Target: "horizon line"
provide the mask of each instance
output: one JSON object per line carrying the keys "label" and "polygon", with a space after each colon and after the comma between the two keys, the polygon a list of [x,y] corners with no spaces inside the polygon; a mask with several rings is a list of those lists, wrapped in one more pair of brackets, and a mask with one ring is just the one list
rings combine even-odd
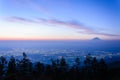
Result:
{"label": "horizon line", "polygon": [[[6,38],[8,37],[2,37],[4,38],[0,38],[0,41],[4,40],[8,41],[6,40],[17,40],[15,41],[19,40],[17,41],[22,40],[20,41],[24,40],[28,40],[31,41],[29,40],[34,41],[72,41],[77,40],[75,41],[81,40],[81,41],[85,40],[83,41],[88,40],[94,40],[92,39],[97,38],[95,37],[85,38],[63,38],[65,37],[61,38],[21,38],[23,37],[19,38],[14,38],[10,37]],[[100,39],[100,40],[120,40],[118,37],[118,39],[112,38],[114,39],[108,39],[110,38],[107,39],[107,38],[96,37]]]}

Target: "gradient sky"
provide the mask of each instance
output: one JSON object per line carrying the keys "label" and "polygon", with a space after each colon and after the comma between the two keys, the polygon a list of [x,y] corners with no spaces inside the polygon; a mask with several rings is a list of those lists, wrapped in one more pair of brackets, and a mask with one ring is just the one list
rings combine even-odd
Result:
{"label": "gradient sky", "polygon": [[94,37],[99,37],[103,39],[108,39],[112,40],[115,39],[119,39],[120,41],[120,0],[0,0],[0,38],[1,40],[20,39],[24,40],[28,39],[35,40],[59,40],[74,39],[78,39],[82,40],[91,39]]}

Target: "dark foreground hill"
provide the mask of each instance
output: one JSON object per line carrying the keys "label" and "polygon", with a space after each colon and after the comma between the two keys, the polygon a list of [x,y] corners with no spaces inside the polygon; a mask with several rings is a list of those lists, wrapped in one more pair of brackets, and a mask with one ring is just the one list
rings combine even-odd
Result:
{"label": "dark foreground hill", "polygon": [[[84,65],[81,65],[80,57],[75,59],[75,64],[71,66],[70,67],[63,56],[61,59],[59,59],[55,60],[51,59],[51,64],[44,64],[40,62],[33,63],[30,61],[25,53],[23,53],[23,58],[20,60],[15,59],[13,56],[11,57],[9,61],[6,61],[6,58],[2,56],[0,58],[0,80],[120,80],[120,67],[111,67],[105,63],[104,59],[97,60],[96,57],[91,57],[91,55],[90,54],[86,55],[86,57],[84,61],[83,60]],[[112,65],[116,64],[117,63],[112,63]]]}

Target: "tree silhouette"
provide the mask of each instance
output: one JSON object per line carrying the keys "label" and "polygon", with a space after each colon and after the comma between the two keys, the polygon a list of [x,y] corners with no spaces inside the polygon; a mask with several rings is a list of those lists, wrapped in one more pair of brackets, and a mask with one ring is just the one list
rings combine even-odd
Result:
{"label": "tree silhouette", "polygon": [[16,62],[14,57],[12,55],[8,63],[8,67],[7,74],[14,74],[16,71]]}
{"label": "tree silhouette", "polygon": [[91,54],[87,54],[89,55],[86,55],[86,57],[84,61],[84,63],[86,67],[90,67],[91,65],[91,63],[92,59]]}
{"label": "tree silhouette", "polygon": [[80,66],[80,59],[77,57],[75,60],[77,66]]}
{"label": "tree silhouette", "polygon": [[84,72],[86,77],[84,78],[87,79],[91,78],[92,73],[91,75],[92,71],[92,58],[91,54],[87,54],[89,55],[86,55],[86,57],[84,61],[85,69],[84,68],[85,71]]}
{"label": "tree silhouette", "polygon": [[51,76],[52,78],[51,74],[52,76],[52,69],[51,65],[47,65],[46,68],[45,75],[50,78]]}
{"label": "tree silhouette", "polygon": [[15,80],[16,72],[16,61],[14,57],[12,55],[8,63],[7,69],[7,73],[5,74],[9,77],[6,78],[6,80]]}
{"label": "tree silhouette", "polygon": [[110,68],[108,69],[107,65],[104,60],[105,59],[100,59],[100,60],[95,57],[93,57],[89,54],[85,56],[87,57],[85,58],[83,64],[85,65],[81,66],[80,67],[80,63],[82,63],[78,57],[75,60],[75,65],[68,66],[68,65],[65,58],[63,56],[61,59],[57,59],[55,60],[51,59],[52,64],[45,64],[40,62],[36,62],[33,64],[27,57],[26,53],[23,53],[23,58],[19,60],[15,59],[12,55],[7,64],[6,58],[2,56],[0,58],[0,80],[119,80],[120,78],[119,76],[120,72],[120,68]]}
{"label": "tree silhouette", "polygon": [[93,59],[91,63],[92,64],[91,67],[91,73],[92,71],[91,75],[92,73],[92,78],[95,79],[99,78],[98,77],[98,71],[99,69],[98,68],[99,64],[97,59],[95,58],[97,57],[93,57]]}
{"label": "tree silhouette", "polygon": [[75,70],[74,75],[75,73],[74,78],[75,80],[79,80],[79,77],[81,77],[80,70],[80,58],[77,57],[75,60]]}
{"label": "tree silhouette", "polygon": [[67,72],[68,66],[66,61],[64,57],[63,56],[60,60],[60,70],[59,71],[61,75],[60,74],[60,78],[61,80],[65,80],[67,76]]}
{"label": "tree silhouette", "polygon": [[20,62],[20,67],[22,74],[29,74],[32,70],[32,63],[27,57],[26,53],[23,52],[23,58]]}
{"label": "tree silhouette", "polygon": [[27,57],[26,53],[24,51],[23,53],[23,58],[26,59]]}
{"label": "tree silhouette", "polygon": [[0,58],[0,76],[2,76],[3,75],[5,71],[4,70],[5,64],[7,64],[6,58],[2,56]]}
{"label": "tree silhouette", "polygon": [[62,57],[60,61],[60,66],[62,67],[66,67],[67,65],[66,61],[64,57]]}
{"label": "tree silhouette", "polygon": [[100,58],[99,67],[99,73],[100,71],[101,75],[105,75],[107,71],[108,67],[107,69],[107,64],[105,62],[103,58],[101,60]]}
{"label": "tree silhouette", "polygon": [[53,69],[54,68],[58,67],[57,66],[57,60],[55,60],[51,59]]}
{"label": "tree silhouette", "polygon": [[41,75],[42,73],[43,75],[44,69],[44,65],[42,63],[38,62],[35,64],[35,68],[34,72],[35,70],[34,74],[36,77],[40,77]]}
{"label": "tree silhouette", "polygon": [[98,62],[95,56],[92,61],[92,68],[94,73],[96,73],[98,70]]}

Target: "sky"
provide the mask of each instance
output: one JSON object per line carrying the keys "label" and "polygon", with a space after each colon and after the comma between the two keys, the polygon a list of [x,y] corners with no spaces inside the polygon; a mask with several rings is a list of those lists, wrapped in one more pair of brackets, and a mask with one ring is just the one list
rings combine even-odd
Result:
{"label": "sky", "polygon": [[98,37],[102,39],[109,40],[120,40],[120,0],[0,0],[0,40],[89,40],[95,37]]}

